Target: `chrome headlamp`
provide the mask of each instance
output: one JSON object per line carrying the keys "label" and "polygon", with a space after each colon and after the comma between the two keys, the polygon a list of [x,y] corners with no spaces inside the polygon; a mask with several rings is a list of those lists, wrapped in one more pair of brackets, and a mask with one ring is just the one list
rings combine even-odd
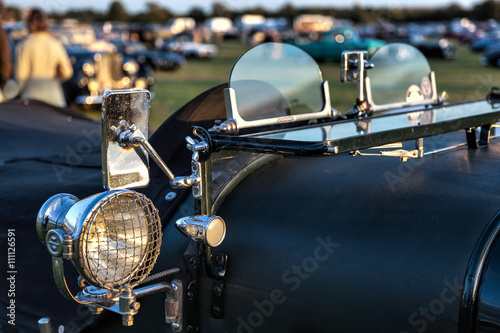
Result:
{"label": "chrome headlamp", "polygon": [[92,77],[95,73],[95,68],[93,63],[89,62],[85,62],[82,66],[82,69],[85,74],[90,77],[91,75]]}
{"label": "chrome headlamp", "polygon": [[97,194],[82,200],[68,194],[58,194],[47,200],[39,212],[36,223],[38,237],[45,244],[53,257],[60,257],[72,260],[83,278],[89,283],[97,287],[112,290],[120,290],[125,285],[132,287],[136,285],[150,273],[158,257],[161,243],[161,224],[158,211],[147,197],[139,193],[128,190],[118,190]]}
{"label": "chrome headlamp", "polygon": [[122,67],[124,71],[131,75],[135,75],[139,70],[139,64],[134,60],[130,60],[126,62],[125,62]]}

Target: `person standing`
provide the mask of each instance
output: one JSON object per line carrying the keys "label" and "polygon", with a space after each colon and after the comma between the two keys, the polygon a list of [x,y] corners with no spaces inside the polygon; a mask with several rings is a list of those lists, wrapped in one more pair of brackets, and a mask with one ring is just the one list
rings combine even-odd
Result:
{"label": "person standing", "polygon": [[[8,40],[6,32],[2,25],[3,25],[3,22],[0,18],[0,89],[3,89],[5,85],[10,78],[12,69],[11,55],[11,51]],[[2,16],[5,11],[4,8],[3,3],[0,2],[0,15]],[[1,92],[0,95],[0,102],[4,100],[5,98]]]}
{"label": "person standing", "polygon": [[32,9],[27,16],[27,26],[30,33],[26,39],[16,47],[16,65],[15,76],[19,86],[20,95],[22,99],[33,99],[40,100],[53,105],[61,107],[65,107],[66,103],[61,83],[69,79],[73,74],[73,69],[70,60],[66,51],[61,43],[49,34],[47,18],[44,12],[39,9]]}

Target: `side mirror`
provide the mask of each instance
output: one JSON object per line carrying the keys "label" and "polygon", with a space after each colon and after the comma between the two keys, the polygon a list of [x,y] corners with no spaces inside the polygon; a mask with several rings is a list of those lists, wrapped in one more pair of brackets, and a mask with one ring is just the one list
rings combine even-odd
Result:
{"label": "side mirror", "polygon": [[101,143],[103,186],[109,190],[146,187],[149,183],[149,172],[148,155],[143,151],[141,147],[135,147],[119,143],[116,139],[117,133],[119,129],[133,125],[137,126],[147,139],[148,133],[148,128],[150,104],[150,92],[146,90],[116,90],[106,92],[103,97],[102,120],[102,139]]}

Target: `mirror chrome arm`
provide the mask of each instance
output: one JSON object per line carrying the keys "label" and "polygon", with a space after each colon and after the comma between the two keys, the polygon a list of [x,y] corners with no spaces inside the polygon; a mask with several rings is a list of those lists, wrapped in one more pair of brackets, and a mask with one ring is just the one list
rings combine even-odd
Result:
{"label": "mirror chrome arm", "polygon": [[164,162],[156,152],[154,149],[147,140],[146,140],[142,142],[142,147],[145,149],[155,162],[166,175],[172,182],[175,178],[175,177],[173,173]]}
{"label": "mirror chrome arm", "polygon": [[185,138],[187,143],[187,148],[193,152],[192,161],[192,176],[176,177],[175,176],[151,145],[142,132],[136,125],[130,125],[125,121],[121,121],[119,128],[113,127],[112,129],[116,135],[116,140],[123,148],[130,147],[142,147],[147,153],[156,163],[159,167],[167,176],[170,180],[170,183],[173,189],[182,188],[187,188],[199,184],[200,180],[198,169],[199,154],[209,152],[209,144],[203,140],[199,141],[193,139],[189,136]]}
{"label": "mirror chrome arm", "polygon": [[141,147],[146,150],[146,151],[160,168],[167,176],[172,182],[175,178],[173,173],[168,167],[150,144],[140,129],[135,125],[128,126],[128,123],[125,121],[120,121],[120,128],[113,128],[116,134],[116,140],[122,147],[126,146],[133,147]]}

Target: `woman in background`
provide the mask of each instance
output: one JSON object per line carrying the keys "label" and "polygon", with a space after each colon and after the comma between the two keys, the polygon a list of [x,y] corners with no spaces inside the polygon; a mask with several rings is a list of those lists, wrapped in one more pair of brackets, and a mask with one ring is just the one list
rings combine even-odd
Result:
{"label": "woman in background", "polygon": [[[2,21],[5,11],[4,5],[0,1],[0,89],[3,89],[8,80],[10,79],[12,67],[11,56],[11,52],[6,32],[2,25],[4,21]],[[0,102],[5,99],[3,92],[0,91]]]}
{"label": "woman in background", "polygon": [[66,51],[61,43],[49,34],[48,30],[47,16],[39,9],[32,9],[29,13],[27,19],[27,26],[30,32],[26,40],[19,44],[16,49],[16,69],[15,73],[19,88],[21,99],[33,99],[40,100],[53,105],[61,107],[65,107],[66,103],[61,83],[71,78],[73,71],[72,66]]}

